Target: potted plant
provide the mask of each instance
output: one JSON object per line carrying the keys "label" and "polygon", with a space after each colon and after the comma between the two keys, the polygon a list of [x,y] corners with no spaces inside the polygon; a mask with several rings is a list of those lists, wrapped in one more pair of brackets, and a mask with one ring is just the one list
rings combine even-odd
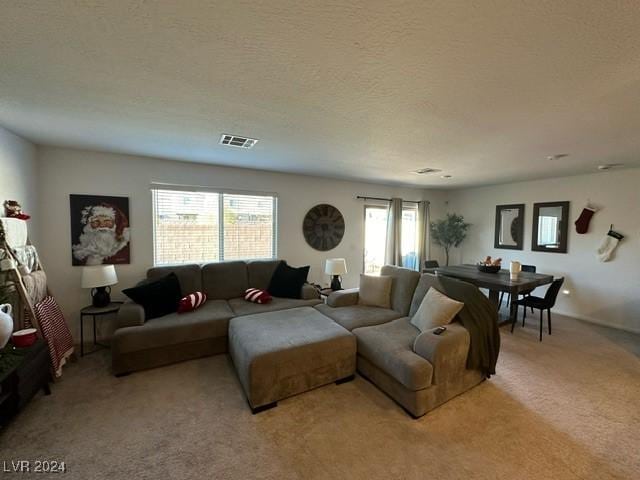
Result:
{"label": "potted plant", "polygon": [[445,250],[446,260],[446,265],[449,266],[449,255],[451,247],[458,247],[466,237],[467,231],[471,224],[465,222],[463,216],[453,213],[447,213],[445,218],[430,223],[432,238],[435,244],[441,246]]}

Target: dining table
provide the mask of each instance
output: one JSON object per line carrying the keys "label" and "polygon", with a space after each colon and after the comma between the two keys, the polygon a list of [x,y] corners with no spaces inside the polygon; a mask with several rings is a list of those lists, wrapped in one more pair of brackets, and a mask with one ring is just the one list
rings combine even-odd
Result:
{"label": "dining table", "polygon": [[436,275],[441,275],[458,279],[488,290],[489,292],[489,298],[499,311],[499,297],[501,292],[511,293],[511,300],[509,314],[509,318],[504,320],[501,324],[509,323],[513,321],[517,312],[515,302],[521,292],[528,292],[539,286],[549,284],[553,282],[553,275],[544,274],[529,272],[520,272],[516,279],[511,279],[509,270],[502,269],[495,273],[481,272],[476,265],[466,264],[434,268]]}

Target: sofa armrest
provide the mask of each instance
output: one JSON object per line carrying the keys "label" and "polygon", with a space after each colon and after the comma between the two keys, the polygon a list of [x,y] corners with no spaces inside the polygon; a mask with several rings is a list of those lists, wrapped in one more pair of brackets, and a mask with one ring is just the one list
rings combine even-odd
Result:
{"label": "sofa armrest", "polygon": [[457,323],[446,325],[447,330],[439,335],[432,334],[434,329],[423,332],[415,338],[413,348],[414,352],[424,358],[432,364],[433,368],[433,384],[440,384],[455,380],[463,374],[466,367],[470,343],[470,336],[467,330],[461,325]]}
{"label": "sofa armrest", "polygon": [[352,289],[340,290],[332,292],[327,298],[327,305],[331,307],[340,307],[356,305],[358,303],[359,293],[359,288],[354,288]]}
{"label": "sofa armrest", "polygon": [[317,289],[313,286],[311,284],[305,283],[302,287],[301,292],[301,296],[300,298],[304,300],[308,300],[319,299],[320,295]]}
{"label": "sofa armrest", "polygon": [[121,306],[117,315],[117,329],[127,327],[144,325],[145,321],[145,315],[144,308],[140,305],[130,300],[126,300]]}

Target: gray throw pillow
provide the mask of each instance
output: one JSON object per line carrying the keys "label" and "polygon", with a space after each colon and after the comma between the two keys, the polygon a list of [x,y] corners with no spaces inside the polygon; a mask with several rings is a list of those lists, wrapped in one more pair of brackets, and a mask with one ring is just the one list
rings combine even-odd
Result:
{"label": "gray throw pillow", "polygon": [[383,308],[390,308],[391,300],[391,292],[393,277],[389,276],[375,276],[360,274],[360,285],[358,299],[358,304]]}
{"label": "gray throw pillow", "polygon": [[422,332],[441,326],[449,324],[464,306],[464,303],[452,299],[432,287],[428,291],[416,312],[410,321],[416,327]]}

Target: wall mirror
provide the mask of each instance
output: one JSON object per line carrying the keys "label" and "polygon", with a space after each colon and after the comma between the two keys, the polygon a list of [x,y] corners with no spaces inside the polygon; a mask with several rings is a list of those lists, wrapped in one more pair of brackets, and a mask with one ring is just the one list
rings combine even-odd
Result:
{"label": "wall mirror", "polygon": [[567,253],[567,248],[568,232],[569,202],[547,202],[545,203],[535,203],[533,211],[532,248],[533,251],[538,251],[558,253]]}
{"label": "wall mirror", "polygon": [[511,205],[500,205],[496,206],[495,232],[494,245],[495,248],[521,250],[523,249],[524,219],[524,204],[515,204]]}

